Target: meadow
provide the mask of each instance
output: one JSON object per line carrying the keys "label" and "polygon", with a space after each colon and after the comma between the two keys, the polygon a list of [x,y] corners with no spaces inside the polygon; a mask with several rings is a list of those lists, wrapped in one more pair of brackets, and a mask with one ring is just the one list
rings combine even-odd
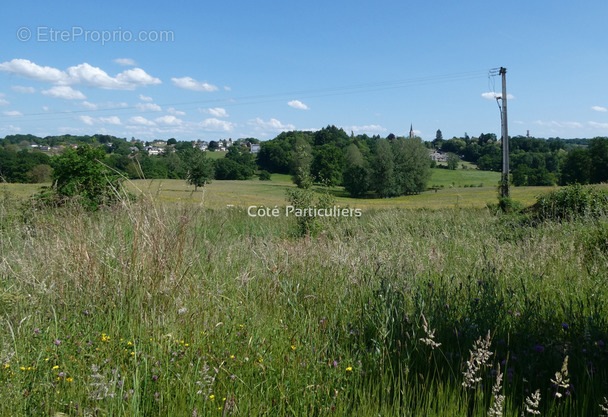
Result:
{"label": "meadow", "polygon": [[531,222],[526,216],[495,214],[473,192],[487,193],[487,201],[496,200],[494,187],[446,189],[414,196],[430,202],[436,196],[453,199],[451,192],[471,192],[470,203],[448,201],[434,209],[404,209],[398,199],[370,200],[361,217],[324,218],[316,235],[299,236],[294,217],[249,217],[244,208],[249,204],[285,204],[286,177],[269,182],[214,182],[197,194],[178,181],[133,182],[142,194],[137,199],[123,198],[119,205],[88,214],[77,206],[45,211],[23,208],[19,195],[27,196],[27,187],[4,188],[0,205],[0,415],[208,416],[243,415],[477,416],[496,415],[590,416],[607,413],[608,379],[608,225],[605,216]]}

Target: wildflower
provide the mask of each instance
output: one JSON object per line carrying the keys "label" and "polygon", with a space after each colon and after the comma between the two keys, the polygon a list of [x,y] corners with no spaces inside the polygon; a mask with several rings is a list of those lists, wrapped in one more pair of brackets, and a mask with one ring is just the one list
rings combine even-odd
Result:
{"label": "wildflower", "polygon": [[435,335],[434,334],[435,330],[433,330],[429,329],[429,327],[425,317],[424,314],[421,315],[423,323],[422,326],[424,331],[425,331],[427,337],[425,338],[420,338],[419,340],[427,345],[431,347],[432,351],[433,350],[437,347],[441,346],[441,343],[436,342],[434,339]]}
{"label": "wildflower", "polygon": [[182,307],[184,308],[180,308],[178,311],[178,314],[181,314],[179,315],[187,313],[188,309],[186,307]]}
{"label": "wildflower", "polygon": [[541,397],[540,390],[537,389],[533,395],[526,397],[525,402],[525,413],[528,414],[536,415],[540,415],[540,411],[538,410]]}
{"label": "wildflower", "polygon": [[567,330],[569,327],[570,326],[566,323],[562,323],[562,329]]}
{"label": "wildflower", "polygon": [[465,380],[462,385],[467,388],[475,388],[475,384],[481,381],[481,377],[477,376],[478,371],[486,364],[492,354],[489,350],[491,343],[490,330],[483,341],[480,335],[479,339],[473,344],[473,350],[470,351],[470,358],[467,362],[467,370],[463,372]]}
{"label": "wildflower", "polygon": [[291,349],[294,350],[296,350],[296,346],[295,345],[291,345]]}
{"label": "wildflower", "polygon": [[535,345],[533,349],[537,352],[540,353],[544,352],[544,347],[541,345]]}
{"label": "wildflower", "polygon": [[555,372],[555,379],[550,380],[555,386],[556,384],[557,391],[554,395],[558,398],[562,398],[562,394],[559,392],[559,388],[567,389],[569,387],[568,368],[567,370],[568,362],[568,356],[566,356],[562,365],[560,372]]}
{"label": "wildflower", "polygon": [[352,366],[351,368],[350,366],[346,368],[346,372],[352,372]]}
{"label": "wildflower", "polygon": [[110,337],[104,333],[102,333],[102,342],[108,342],[110,339]]}
{"label": "wildflower", "polygon": [[210,400],[213,401],[215,397],[212,393],[209,397]]}
{"label": "wildflower", "polygon": [[59,369],[59,367],[60,366],[56,365],[51,368],[54,370]]}
{"label": "wildflower", "polygon": [[41,329],[37,328],[32,331],[36,334],[37,334],[41,331],[39,330]]}
{"label": "wildflower", "polygon": [[503,375],[500,371],[500,365],[498,365],[498,369],[497,371],[495,384],[493,386],[492,391],[494,398],[494,402],[492,406],[488,412],[488,416],[493,417],[491,416],[498,417],[502,416],[503,408],[503,403],[506,397],[500,393],[502,389],[502,379]]}
{"label": "wildflower", "polygon": [[334,360],[333,363],[333,367],[337,367],[338,366],[338,362]]}
{"label": "wildflower", "polygon": [[4,369],[6,369],[10,368],[10,363],[9,365],[8,363],[4,365]]}
{"label": "wildflower", "polygon": [[603,414],[602,413],[602,417],[604,417],[608,416],[608,400],[605,396],[604,398],[604,403],[602,404],[600,404],[600,408]]}
{"label": "wildflower", "polygon": [[69,383],[73,382],[74,379],[72,377],[68,377],[67,379],[66,377],[66,382],[70,382]]}
{"label": "wildflower", "polygon": [[20,366],[20,370],[25,371],[26,369],[26,368],[22,366],[21,368]]}
{"label": "wildflower", "polygon": [[58,339],[54,341],[54,343],[57,347],[58,346],[61,344],[61,340]]}

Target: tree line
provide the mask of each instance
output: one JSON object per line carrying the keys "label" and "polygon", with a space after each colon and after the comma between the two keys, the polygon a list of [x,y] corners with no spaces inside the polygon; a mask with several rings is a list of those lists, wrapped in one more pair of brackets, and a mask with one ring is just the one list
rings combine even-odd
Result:
{"label": "tree line", "polygon": [[[314,183],[330,186],[342,186],[351,197],[373,196],[388,197],[418,193],[425,190],[433,163],[429,157],[429,151],[433,149],[459,156],[450,160],[454,169],[460,160],[469,161],[482,170],[500,171],[502,162],[501,143],[494,134],[481,134],[477,137],[462,136],[444,140],[439,129],[435,140],[426,143],[417,138],[398,137],[391,134],[386,137],[348,134],[342,129],[331,125],[317,131],[297,131],[283,132],[273,139],[260,143],[261,147],[257,155],[250,152],[250,143],[260,142],[254,139],[236,140],[223,158],[210,158],[208,153],[199,149],[196,142],[171,139],[165,142],[165,150],[158,155],[149,155],[145,150],[146,143],[107,135],[79,136],[64,135],[41,138],[31,135],[11,135],[0,140],[0,181],[30,183],[51,181],[60,155],[41,151],[42,146],[63,147],[62,152],[70,152],[70,145],[98,147],[102,156],[101,160],[108,169],[128,178],[171,179],[185,179],[197,187],[213,180],[246,180],[258,175],[262,179],[269,179],[271,173],[289,174],[299,187],[308,187]],[[567,140],[556,138],[545,139],[516,136],[510,138],[510,154],[513,182],[515,186],[567,184],[576,183],[584,184],[608,181],[608,138],[580,139]]]}

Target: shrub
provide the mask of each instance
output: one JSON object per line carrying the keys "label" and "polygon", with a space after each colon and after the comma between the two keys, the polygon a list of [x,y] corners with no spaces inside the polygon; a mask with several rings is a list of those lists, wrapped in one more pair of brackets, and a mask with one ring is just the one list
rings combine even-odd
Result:
{"label": "shrub", "polygon": [[582,217],[599,217],[608,214],[608,192],[595,186],[582,186],[579,184],[574,184],[554,191],[546,195],[539,196],[536,203],[532,209],[540,220],[571,220]]}
{"label": "shrub", "polygon": [[271,175],[269,171],[263,170],[259,175],[259,180],[262,181],[270,181],[271,179]]}

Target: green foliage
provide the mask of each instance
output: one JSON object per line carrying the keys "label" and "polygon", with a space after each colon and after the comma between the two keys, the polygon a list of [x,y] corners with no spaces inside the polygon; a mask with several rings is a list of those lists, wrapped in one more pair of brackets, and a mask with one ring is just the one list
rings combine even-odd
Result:
{"label": "green foliage", "polygon": [[561,173],[561,184],[566,185],[578,183],[583,185],[589,183],[591,179],[591,156],[588,150],[579,148],[570,151],[567,155]]}
{"label": "green foliage", "polygon": [[186,154],[185,161],[187,169],[186,179],[188,183],[195,186],[195,192],[198,187],[202,187],[213,179],[214,169],[213,161],[206,157],[206,153],[197,148],[193,148]]}
{"label": "green foliage", "polygon": [[60,155],[55,157],[52,162],[53,166],[53,179],[56,193],[60,199],[71,199],[78,198],[84,207],[91,210],[95,210],[101,205],[112,203],[117,199],[117,188],[121,178],[106,167],[104,163],[106,156],[105,151],[99,147],[82,146],[77,149],[68,148]]}
{"label": "green foliage", "polygon": [[452,153],[448,153],[447,156],[447,168],[451,170],[455,170],[457,169],[459,164],[460,164],[460,159],[456,154]]}
{"label": "green foliage", "polygon": [[311,173],[312,155],[312,149],[308,141],[302,138],[296,138],[291,156],[291,169],[293,181],[297,186],[299,188],[306,189],[312,187],[313,177]]}
{"label": "green foliage", "polygon": [[311,174],[317,182],[323,183],[329,186],[333,186],[340,185],[342,181],[342,175],[344,164],[344,156],[341,150],[334,145],[330,144],[327,144],[316,147],[311,167]]}
{"label": "green foliage", "polygon": [[539,196],[533,210],[538,218],[542,220],[570,220],[580,218],[597,218],[608,214],[608,191],[592,186],[583,186],[579,184],[576,184],[558,189],[546,195]]}
{"label": "green foliage", "polygon": [[288,188],[286,200],[296,210],[303,210],[302,214],[295,214],[298,236],[315,235],[320,231],[322,225],[321,221],[315,213],[315,210],[330,209],[335,205],[335,199],[332,195],[325,191],[318,193],[310,188]]}
{"label": "green foliage", "polygon": [[259,180],[262,181],[269,181],[271,180],[271,176],[270,172],[264,170],[260,172],[259,176]]}

